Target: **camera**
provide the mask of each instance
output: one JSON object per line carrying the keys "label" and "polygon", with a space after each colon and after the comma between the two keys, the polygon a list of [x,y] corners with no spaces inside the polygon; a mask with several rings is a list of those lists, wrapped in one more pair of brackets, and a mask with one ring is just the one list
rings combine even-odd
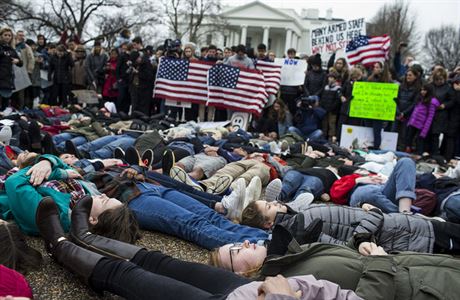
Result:
{"label": "camera", "polygon": [[166,39],[164,43],[165,55],[165,56],[170,57],[176,57],[177,59],[179,52],[180,54],[181,46],[181,41],[178,39],[173,40],[171,39]]}
{"label": "camera", "polygon": [[297,106],[302,109],[308,109],[312,107],[319,101],[319,97],[317,96],[302,96],[304,97],[300,97],[297,101]]}

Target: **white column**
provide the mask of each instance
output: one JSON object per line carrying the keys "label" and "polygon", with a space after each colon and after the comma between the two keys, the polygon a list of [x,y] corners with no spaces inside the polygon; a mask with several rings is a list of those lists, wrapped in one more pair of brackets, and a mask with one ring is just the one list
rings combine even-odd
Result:
{"label": "white column", "polygon": [[291,42],[292,34],[292,30],[288,28],[286,28],[286,38],[285,49],[283,54],[286,54],[287,56],[287,51],[290,47],[291,49]]}
{"label": "white column", "polygon": [[262,42],[267,48],[268,49],[269,33],[269,31],[270,27],[268,26],[263,26],[263,38]]}
{"label": "white column", "polygon": [[296,48],[297,35],[293,30],[291,37],[290,49],[291,48]]}
{"label": "white column", "polygon": [[240,43],[244,45],[246,45],[247,33],[247,25],[241,25],[241,36]]}
{"label": "white column", "polygon": [[294,47],[298,53],[300,50],[299,51],[300,47],[300,44],[301,36],[297,35],[296,34],[297,38],[294,44]]}

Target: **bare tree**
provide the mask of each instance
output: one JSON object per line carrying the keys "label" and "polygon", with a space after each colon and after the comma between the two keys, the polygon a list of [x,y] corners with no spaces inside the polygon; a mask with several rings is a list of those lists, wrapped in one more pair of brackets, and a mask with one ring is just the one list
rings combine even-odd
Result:
{"label": "bare tree", "polygon": [[416,22],[416,16],[411,13],[409,2],[402,0],[396,0],[392,3],[385,3],[371,20],[367,27],[367,32],[369,35],[376,36],[386,34],[391,37],[392,49],[390,56],[392,56],[397,50],[401,42],[407,43],[406,51],[414,55],[418,53],[418,43],[420,36],[417,31]]}
{"label": "bare tree", "polygon": [[[143,1],[138,0],[134,1],[104,0],[45,0],[42,7],[37,10],[37,4],[29,0],[21,2],[10,0],[13,12],[5,18],[5,20],[22,23],[26,29],[33,33],[51,32],[55,35],[59,36],[65,31],[69,30],[77,35],[82,42],[89,42],[100,36],[110,38],[123,28],[129,28],[141,24],[150,24],[158,22],[158,11],[153,4],[147,4]],[[124,8],[129,8],[133,15],[125,12]],[[99,31],[94,29],[99,27]]]}
{"label": "bare tree", "polygon": [[219,0],[164,0],[165,13],[168,25],[170,30],[177,38],[181,39],[187,34],[189,41],[196,43],[201,37],[217,30],[222,29],[225,23],[219,16],[221,5]]}
{"label": "bare tree", "polygon": [[460,65],[460,29],[457,28],[451,25],[452,26],[442,26],[438,28],[430,30],[425,36],[425,43],[424,47],[427,55],[431,63],[442,63],[447,69],[452,70],[457,66]]}

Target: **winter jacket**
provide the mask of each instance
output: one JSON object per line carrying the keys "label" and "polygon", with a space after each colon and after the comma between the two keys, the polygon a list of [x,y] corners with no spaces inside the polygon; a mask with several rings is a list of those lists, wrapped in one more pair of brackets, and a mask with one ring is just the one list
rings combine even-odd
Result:
{"label": "winter jacket", "polygon": [[66,53],[61,57],[55,55],[50,58],[48,76],[48,81],[52,81],[57,84],[71,84],[71,70],[74,64],[72,57],[70,53]]}
{"label": "winter jacket", "polygon": [[35,65],[35,60],[32,48],[23,42],[24,43],[17,44],[16,47],[16,51],[20,53],[20,57],[23,62],[24,67],[29,75],[33,72]]}
{"label": "winter jacket", "polygon": [[130,75],[126,72],[129,68],[128,63],[129,60],[130,62],[130,55],[127,53],[121,53],[118,58],[118,59],[116,67],[116,77],[119,83],[121,83],[125,85],[129,84]]}
{"label": "winter jacket", "polygon": [[440,105],[439,101],[435,98],[432,98],[430,104],[426,105],[419,101],[416,105],[409,119],[408,126],[411,126],[420,130],[420,137],[425,139],[429,131],[438,106]]}
{"label": "winter jacket", "polygon": [[335,84],[331,85],[327,84],[324,88],[321,94],[320,102],[319,102],[321,107],[325,109],[327,112],[338,113],[340,109],[341,99],[340,101],[341,95],[341,87],[339,84]]}
{"label": "winter jacket", "polygon": [[460,277],[460,261],[448,255],[433,255],[409,252],[382,256],[362,256],[356,251],[343,246],[314,243],[300,246],[294,241],[289,244],[288,251],[285,255],[267,257],[260,272],[261,276],[275,276],[279,274],[286,276],[312,275],[317,279],[327,280],[336,283],[343,289],[349,289],[355,291],[358,296],[364,299],[385,300],[403,299],[407,300],[416,299],[422,300],[435,299],[457,299],[460,292],[458,281]]}
{"label": "winter jacket", "polygon": [[102,125],[98,122],[92,122],[90,126],[85,126],[72,129],[64,131],[67,132],[77,134],[85,137],[88,141],[92,141],[104,136],[110,135],[110,131],[102,127]]}
{"label": "winter jacket", "polygon": [[295,126],[306,136],[310,135],[314,131],[318,129],[322,120],[326,116],[326,111],[320,107],[316,107],[312,109],[302,109],[298,110],[295,119]]}
{"label": "winter jacket", "polygon": [[85,58],[81,58],[83,59],[78,59],[74,61],[74,66],[72,69],[72,84],[86,87],[88,82],[87,83],[87,79],[85,67]]}
{"label": "winter jacket", "polygon": [[304,84],[304,92],[306,96],[320,96],[322,92],[327,80],[326,73],[324,70],[320,69],[319,71],[314,71],[312,70],[307,72],[305,77]]}
{"label": "winter jacket", "polygon": [[0,44],[0,89],[9,90],[15,90],[14,79],[14,72],[12,60],[14,58],[21,61],[17,64],[18,68],[22,66],[22,62],[20,59],[16,51],[8,45],[4,44]]}
{"label": "winter jacket", "polygon": [[[376,238],[378,245],[383,247],[387,251],[412,251],[417,252],[432,253],[435,238],[433,228],[430,222],[424,219],[409,215],[396,213],[392,214],[383,214],[371,211],[367,212],[359,208],[355,208],[344,206],[337,206],[321,204],[314,204],[299,212],[301,219],[303,216],[304,229],[316,218],[323,220],[323,228],[322,233],[319,238],[319,242],[333,244],[346,245],[356,233],[372,233]],[[299,222],[297,214],[292,218],[282,222],[285,227],[290,228],[295,222]]]}
{"label": "winter jacket", "polygon": [[441,105],[444,104],[445,108],[443,109],[438,109],[435,114],[432,125],[432,133],[434,134],[447,133],[449,126],[448,119],[449,121],[449,111],[454,107],[455,103],[454,95],[454,91],[449,84],[445,83],[444,85],[438,86],[434,85],[434,97],[439,101]]}
{"label": "winter jacket", "polygon": [[448,130],[446,131],[447,135],[456,137],[458,135],[460,127],[460,91],[455,91],[454,89],[453,98],[454,106],[449,110],[448,117]]}
{"label": "winter jacket", "polygon": [[407,119],[414,108],[414,107],[416,103],[417,95],[418,97],[420,91],[419,90],[414,84],[412,85],[408,85],[404,84],[399,87],[399,89],[397,99],[396,104],[397,102],[397,107],[396,114],[397,116],[403,113],[406,119]]}
{"label": "winter jacket", "polygon": [[108,63],[108,67],[105,72],[106,72],[106,76],[103,88],[102,95],[105,97],[114,98],[118,97],[117,81],[116,76],[117,59],[113,59],[111,58]]}
{"label": "winter jacket", "polygon": [[108,59],[107,55],[105,53],[101,52],[98,56],[93,53],[89,54],[86,59],[85,66],[86,74],[89,82],[95,82],[93,81],[99,82],[103,81],[105,72],[104,69],[107,63]]}
{"label": "winter jacket", "polygon": [[335,181],[330,190],[330,194],[331,200],[334,204],[344,205],[348,204],[351,192],[356,185],[356,179],[362,176],[358,174],[350,174],[352,175],[347,175],[340,178],[339,180]]}

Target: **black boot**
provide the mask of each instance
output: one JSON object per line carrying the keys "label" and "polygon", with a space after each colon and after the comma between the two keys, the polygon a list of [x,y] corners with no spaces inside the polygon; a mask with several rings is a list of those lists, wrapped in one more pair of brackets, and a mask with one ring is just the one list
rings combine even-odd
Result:
{"label": "black boot", "polygon": [[37,208],[36,217],[36,224],[41,235],[45,241],[45,248],[53,259],[83,279],[85,283],[89,284],[89,279],[95,266],[103,257],[102,255],[89,251],[74,244],[65,238],[64,232],[60,223],[58,207],[57,206],[51,197],[44,197]]}
{"label": "black boot", "polygon": [[31,121],[29,125],[28,134],[30,142],[30,146],[32,151],[37,153],[41,153],[42,148],[41,147],[41,131],[39,126],[37,122],[35,121]]}
{"label": "black boot", "polygon": [[101,254],[105,256],[117,258],[119,259],[130,260],[143,248],[116,240],[93,234],[89,231],[88,224],[89,216],[92,206],[92,202],[93,200],[91,196],[86,196],[78,200],[72,211],[71,221],[70,239],[76,244],[81,246],[87,249]]}
{"label": "black boot", "polygon": [[61,155],[60,154],[55,145],[50,134],[46,133],[43,138],[42,141],[42,153],[47,154],[51,154],[57,156]]}

